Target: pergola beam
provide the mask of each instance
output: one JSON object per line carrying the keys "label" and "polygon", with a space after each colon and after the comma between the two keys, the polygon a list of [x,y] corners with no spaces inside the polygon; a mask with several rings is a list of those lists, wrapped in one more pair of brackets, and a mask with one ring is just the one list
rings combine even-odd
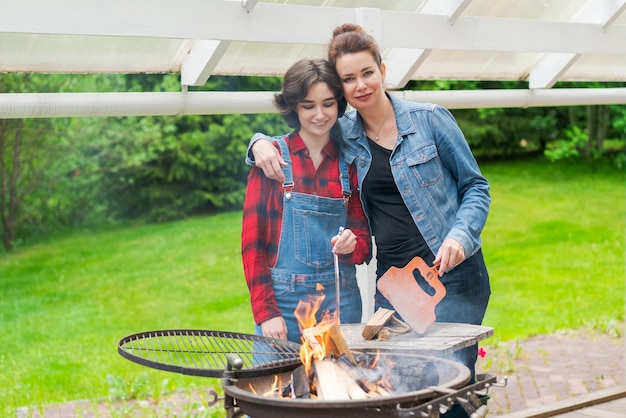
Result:
{"label": "pergola beam", "polygon": [[181,84],[184,86],[201,86],[205,84],[229,46],[230,42],[224,41],[196,40],[193,44],[188,54],[182,62],[181,73]]}
{"label": "pergola beam", "polygon": [[426,59],[432,50],[428,49],[390,48],[384,55],[384,60],[387,67],[387,73],[385,79],[385,86],[389,89],[396,89],[403,88],[410,80],[412,75],[416,72],[419,67]]}
{"label": "pergola beam", "polygon": [[241,0],[242,6],[244,8],[248,10],[251,10],[255,7],[259,0]]}
{"label": "pergola beam", "polygon": [[[272,99],[275,92],[181,92],[158,93],[0,93],[0,119],[33,118],[139,116],[175,116],[190,115],[271,113],[276,111]],[[519,108],[557,106],[569,106],[626,103],[626,88],[588,88],[583,89],[507,90],[402,91],[391,93],[408,100],[437,103],[450,109],[515,107]]]}
{"label": "pergola beam", "polygon": [[[143,1],[111,0],[99,3],[96,9],[92,3],[76,0],[59,0],[52,2],[41,0],[22,0],[4,4],[0,19],[0,28],[6,33],[59,34],[243,41],[327,45],[330,33],[337,25],[347,22],[358,22],[365,9],[349,8],[315,7],[289,4],[259,3],[251,10],[245,9],[239,1],[225,0],[180,0],[174,7],[170,1],[161,0]],[[626,29],[623,25],[613,26],[608,31],[598,24],[465,16],[460,16],[452,26],[448,16],[423,14],[372,9],[380,16],[380,23],[369,22],[368,27],[380,27],[379,42],[383,48],[393,47],[419,49],[481,50],[492,51],[594,54],[623,54],[626,50]],[[289,31],[275,22],[278,15],[282,21],[298,22],[298,31]]]}
{"label": "pergola beam", "polygon": [[545,55],[539,60],[530,73],[529,78],[529,89],[542,89],[552,87],[565,72],[573,65],[580,55],[578,54],[568,54],[555,53]]}
{"label": "pergola beam", "polygon": [[[544,55],[531,71],[529,77],[529,88],[534,89],[551,88],[558,80],[576,61],[580,56],[580,54],[572,53],[554,53]],[[611,23],[620,16],[622,12],[626,9],[626,0],[605,0],[591,2],[586,4],[575,18],[573,23],[583,23],[599,25],[605,31]]]}
{"label": "pergola beam", "polygon": [[[402,95],[443,104],[448,107],[518,107],[626,103],[622,89],[613,94],[611,89],[559,90],[555,98],[544,91],[560,79],[612,81],[623,80],[626,49],[625,0],[593,0],[568,22],[553,18],[541,19],[540,3],[534,2],[535,11],[527,13],[491,13],[482,2],[467,0],[430,0],[400,11],[385,3],[381,8],[333,7],[334,0],[319,6],[307,6],[298,1],[263,2],[258,0],[180,0],[175,4],[168,0],[110,0],[96,4],[82,0],[21,0],[4,2],[0,15],[0,71],[51,73],[180,73],[183,91],[179,93],[114,93],[74,95],[0,94],[0,118],[96,116],[211,114],[272,112],[271,93],[228,93],[188,92],[185,86],[202,86],[212,74],[237,75],[280,75],[294,60],[307,56],[322,56],[333,29],[342,23],[351,22],[360,24],[379,41],[388,69],[387,88],[402,89],[410,79],[484,79],[529,80],[531,90],[484,92],[397,92]],[[297,22],[298,30],[289,30],[276,22]]]}
{"label": "pergola beam", "polygon": [[421,13],[428,14],[433,14],[447,16],[451,25],[460,17],[463,12],[470,4],[472,0],[428,0],[420,10]]}
{"label": "pergola beam", "polygon": [[[404,87],[410,81],[411,77],[418,69],[428,56],[433,49],[390,48],[385,54],[384,58],[389,71],[385,80],[388,89],[399,89]],[[419,11],[421,13],[442,15],[448,17],[450,24],[453,24],[471,2],[471,0],[428,0]]]}

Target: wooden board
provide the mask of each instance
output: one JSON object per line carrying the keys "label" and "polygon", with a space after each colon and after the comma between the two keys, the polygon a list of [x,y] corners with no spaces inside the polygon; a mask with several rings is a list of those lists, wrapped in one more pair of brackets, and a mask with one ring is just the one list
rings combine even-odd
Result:
{"label": "wooden board", "polygon": [[365,324],[342,324],[341,329],[348,345],[351,350],[372,351],[370,350],[390,351],[397,353],[402,353],[428,355],[446,355],[477,343],[481,340],[493,336],[494,332],[491,327],[457,323],[435,323],[422,335],[412,331],[406,334],[394,335],[390,339],[381,341],[375,340],[365,340],[362,335]]}
{"label": "wooden board", "polygon": [[600,417],[605,418],[624,417],[624,411],[626,407],[626,385],[620,385],[615,387],[597,391],[546,405],[536,407],[500,416],[503,418],[544,418],[551,417],[574,418],[596,418]]}
{"label": "wooden board", "polygon": [[395,313],[396,311],[384,308],[379,308],[372,316],[369,320],[364,326],[362,331],[362,335],[364,339],[369,340],[373,339],[380,331],[383,327],[390,319]]}

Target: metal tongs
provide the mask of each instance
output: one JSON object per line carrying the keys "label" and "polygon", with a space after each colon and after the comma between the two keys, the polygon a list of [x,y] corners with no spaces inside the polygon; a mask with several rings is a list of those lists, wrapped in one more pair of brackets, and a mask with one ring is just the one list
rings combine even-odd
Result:
{"label": "metal tongs", "polygon": [[[337,302],[336,313],[337,321],[340,322],[340,281],[339,264],[338,255],[334,251],[333,247],[334,263],[335,282],[336,292],[336,304]],[[340,227],[338,232],[337,237],[341,236],[342,232],[344,231],[344,227]]]}

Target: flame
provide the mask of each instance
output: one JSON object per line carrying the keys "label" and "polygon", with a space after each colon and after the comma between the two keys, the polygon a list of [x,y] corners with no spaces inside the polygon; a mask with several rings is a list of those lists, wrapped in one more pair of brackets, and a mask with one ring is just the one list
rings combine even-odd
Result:
{"label": "flame", "polygon": [[325,298],[324,288],[319,282],[316,286],[317,294],[313,295],[308,295],[305,300],[300,300],[294,312],[295,316],[298,322],[301,333],[305,329],[310,328],[316,325],[316,315],[321,305]]}
{"label": "flame", "polygon": [[[324,288],[319,282],[316,286],[317,294],[308,296],[305,300],[299,301],[294,313],[299,325],[302,335],[302,345],[300,351],[301,362],[305,367],[306,374],[310,376],[313,363],[317,360],[321,360],[327,357],[329,344],[329,336],[325,335],[320,339],[311,336],[307,337],[306,329],[310,329],[318,325],[316,315],[319,310],[321,305],[325,298]],[[333,316],[325,311],[320,324],[333,319]]]}
{"label": "flame", "polygon": [[280,393],[281,387],[282,387],[282,383],[280,382],[279,377],[278,375],[274,375],[274,381],[272,385],[269,390],[265,393],[262,395],[266,397],[271,397],[275,396]]}
{"label": "flame", "polygon": [[[282,390],[283,386],[282,379],[279,378],[279,375],[274,375],[274,379],[273,383],[268,390],[260,396],[267,397],[282,397]],[[257,391],[250,382],[248,385],[250,391],[255,395],[257,395]]]}
{"label": "flame", "polygon": [[379,384],[381,387],[389,391],[393,392],[393,386],[391,383],[391,374],[387,373],[383,375],[382,374]]}
{"label": "flame", "polygon": [[390,391],[394,390],[391,379],[391,372],[397,363],[389,358],[386,358],[384,370],[386,371],[386,373],[382,373],[381,377],[380,386]]}
{"label": "flame", "polygon": [[376,355],[368,367],[369,370],[374,371],[377,376],[375,383],[378,387],[390,392],[395,391],[392,382],[392,373],[398,363],[387,356],[381,356],[380,350],[376,350]]}
{"label": "flame", "polygon": [[[330,383],[328,374],[322,373],[326,380],[320,380],[320,375],[314,377],[313,368],[314,362],[331,359],[330,363],[319,363],[323,365],[333,364],[335,361],[340,362],[350,361],[354,368],[361,367],[361,372],[346,373],[346,379],[354,379],[351,386],[352,392],[348,394],[352,399],[375,396],[388,396],[393,390],[393,384],[391,372],[396,365],[391,359],[381,355],[380,350],[376,350],[375,356],[369,357],[366,365],[356,361],[347,344],[340,328],[340,323],[336,314],[331,314],[327,311],[323,312],[321,320],[317,322],[317,315],[325,298],[324,288],[319,282],[316,286],[317,292],[299,301],[294,313],[299,325],[302,335],[301,339],[302,343],[299,354],[309,386],[311,397],[318,397],[319,393],[316,384],[321,383],[325,386]],[[291,387],[283,386],[278,375],[274,375],[274,382],[270,389],[263,394],[264,397],[289,397],[286,392],[290,387],[293,392],[294,384],[294,375],[291,376]],[[340,363],[337,367],[341,370],[347,366]],[[361,389],[355,392],[354,385]]]}
{"label": "flame", "polygon": [[380,351],[378,348],[376,351],[376,355],[373,360],[371,364],[368,368],[370,369],[374,369],[377,365],[378,362],[380,358]]}

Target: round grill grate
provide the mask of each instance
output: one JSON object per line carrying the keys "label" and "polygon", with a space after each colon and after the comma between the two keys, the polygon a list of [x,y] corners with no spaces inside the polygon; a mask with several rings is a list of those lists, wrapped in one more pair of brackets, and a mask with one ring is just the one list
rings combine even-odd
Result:
{"label": "round grill grate", "polygon": [[127,359],[142,365],[157,369],[190,375],[222,378],[226,369],[230,370],[227,359],[231,355],[243,362],[241,369],[232,371],[231,377],[252,377],[268,375],[293,370],[302,363],[299,356],[300,344],[248,334],[209,330],[186,330],[164,330],[144,332],[130,335],[121,339],[118,344],[118,352]]}

